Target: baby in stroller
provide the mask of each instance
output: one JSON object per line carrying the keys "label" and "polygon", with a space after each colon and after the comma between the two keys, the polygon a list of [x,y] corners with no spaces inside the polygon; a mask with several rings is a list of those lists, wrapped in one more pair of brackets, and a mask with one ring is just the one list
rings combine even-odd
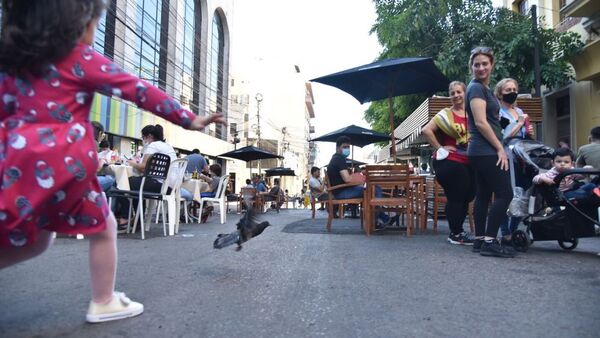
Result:
{"label": "baby in stroller", "polygon": [[600,190],[597,186],[600,179],[600,170],[594,169],[573,169],[574,155],[569,149],[554,149],[534,140],[515,140],[510,143],[511,147],[509,158],[511,162],[511,169],[520,168],[525,176],[530,178],[534,184],[528,191],[522,191],[520,197],[516,195],[509,207],[509,215],[523,217],[522,221],[526,228],[522,230],[517,229],[512,232],[512,246],[519,251],[526,251],[533,241],[543,241],[556,240],[563,249],[572,250],[578,245],[578,238],[596,236],[594,224],[598,224],[600,201]]}
{"label": "baby in stroller", "polygon": [[[555,185],[555,178],[560,174],[572,169],[575,156],[573,152],[567,148],[557,148],[553,154],[553,167],[545,173],[540,173],[533,178],[533,183],[538,184]],[[592,197],[594,189],[598,187],[593,183],[580,182],[585,179],[585,176],[581,174],[572,174],[564,177],[559,183],[558,189],[564,193],[565,198],[577,201]]]}

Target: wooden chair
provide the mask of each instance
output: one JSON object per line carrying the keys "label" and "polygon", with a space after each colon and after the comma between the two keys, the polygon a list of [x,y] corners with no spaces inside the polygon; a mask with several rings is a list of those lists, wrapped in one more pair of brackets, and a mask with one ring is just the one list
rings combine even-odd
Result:
{"label": "wooden chair", "polygon": [[262,210],[263,208],[261,200],[257,192],[256,188],[242,187],[240,192],[238,210],[242,211],[242,207],[246,200],[248,201],[251,207],[257,212]]}
{"label": "wooden chair", "polygon": [[[344,217],[344,205],[349,204],[354,204],[360,207],[363,205],[364,193],[362,197],[349,199],[336,199],[334,192],[345,188],[352,187],[357,185],[356,183],[342,184],[334,186],[330,186],[327,171],[326,169],[325,172],[324,183],[327,188],[328,195],[327,206],[328,210],[327,231],[331,233],[331,228],[333,219],[334,211],[334,206],[338,206],[339,217],[342,218]],[[364,215],[361,211],[361,228],[363,225],[363,219]]]}
{"label": "wooden chair", "polygon": [[[385,211],[393,211],[401,213],[406,213],[407,217],[406,222],[408,236],[412,235],[413,227],[412,197],[409,177],[410,173],[408,165],[402,164],[398,165],[368,165],[365,167],[366,171],[366,190],[364,199],[365,229],[367,236],[373,231],[375,218],[374,215],[378,208],[385,208]],[[383,197],[376,197],[376,186],[383,190],[389,190],[390,194]]]}

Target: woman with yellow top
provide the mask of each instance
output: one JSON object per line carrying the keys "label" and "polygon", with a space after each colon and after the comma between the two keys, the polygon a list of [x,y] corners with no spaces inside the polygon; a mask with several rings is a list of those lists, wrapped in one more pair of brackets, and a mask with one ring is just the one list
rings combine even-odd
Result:
{"label": "woman with yellow top", "polygon": [[445,210],[449,225],[450,231],[448,242],[452,244],[465,245],[473,245],[474,237],[469,233],[464,231],[463,225],[468,211],[468,206],[475,196],[474,173],[469,163],[466,151],[468,143],[467,123],[464,100],[466,87],[464,83],[455,80],[449,84],[449,92],[452,102],[452,107],[442,109],[428,124],[423,127],[422,132],[429,142],[436,150],[433,155],[433,167],[438,181],[443,188],[447,199]]}

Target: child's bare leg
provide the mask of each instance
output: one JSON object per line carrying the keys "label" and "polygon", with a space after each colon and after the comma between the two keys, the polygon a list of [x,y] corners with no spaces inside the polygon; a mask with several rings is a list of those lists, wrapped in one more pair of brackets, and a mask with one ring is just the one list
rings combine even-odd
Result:
{"label": "child's bare leg", "polygon": [[49,247],[53,240],[52,237],[52,232],[42,230],[39,234],[37,241],[29,246],[20,247],[0,248],[0,269],[16,264],[35,257],[41,254]]}
{"label": "child's bare leg", "polygon": [[106,221],[106,228],[103,232],[90,236],[89,261],[91,279],[92,299],[94,302],[102,304],[109,302],[112,298],[115,284],[117,251],[116,242],[116,221],[114,216],[111,212]]}

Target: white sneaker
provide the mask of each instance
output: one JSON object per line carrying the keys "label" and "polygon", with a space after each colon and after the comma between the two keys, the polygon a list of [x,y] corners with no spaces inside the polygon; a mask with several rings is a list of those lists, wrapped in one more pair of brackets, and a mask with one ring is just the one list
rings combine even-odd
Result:
{"label": "white sneaker", "polygon": [[141,314],[144,310],[143,304],[132,301],[122,292],[114,292],[112,299],[108,304],[99,304],[91,301],[89,307],[86,317],[86,321],[90,323],[96,323],[117,320],[136,316]]}

